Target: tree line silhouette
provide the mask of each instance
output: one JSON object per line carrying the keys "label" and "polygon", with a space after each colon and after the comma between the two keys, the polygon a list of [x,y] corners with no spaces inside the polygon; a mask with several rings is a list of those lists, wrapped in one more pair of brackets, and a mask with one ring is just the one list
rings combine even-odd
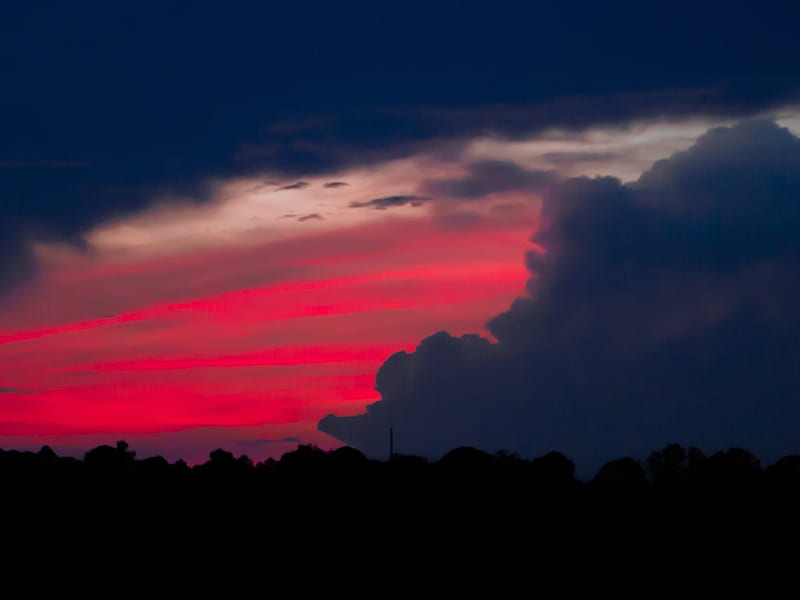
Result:
{"label": "tree line silhouette", "polygon": [[217,569],[223,560],[234,565],[245,550],[253,558],[276,560],[295,557],[293,564],[336,565],[338,570],[353,568],[351,556],[379,564],[382,558],[432,570],[444,556],[501,571],[530,569],[534,560],[538,574],[551,569],[569,579],[572,566],[604,563],[606,569],[623,569],[619,562],[632,561],[654,570],[676,561],[708,565],[734,553],[743,561],[786,542],[796,545],[800,494],[800,455],[789,455],[764,468],[753,454],[738,447],[708,455],[673,443],[640,462],[628,456],[608,462],[587,482],[576,478],[573,461],[556,451],[529,461],[507,451],[492,454],[470,447],[455,448],[438,461],[400,454],[384,461],[371,460],[351,446],[325,451],[313,445],[301,445],[279,458],[257,462],[221,449],[214,450],[205,463],[190,466],[181,460],[171,463],[159,456],[139,459],[123,440],[114,446],[104,444],[85,453],[83,460],[59,456],[47,445],[37,452],[0,449],[0,500],[6,544],[34,554],[41,551],[41,544],[91,542],[97,556],[107,553],[112,563],[120,547],[146,547],[149,560],[169,564],[179,558],[192,568],[201,563]]}
{"label": "tree line silhouette", "polygon": [[155,487],[164,492],[192,488],[214,495],[224,490],[225,495],[278,491],[284,485],[283,493],[327,489],[332,496],[364,492],[362,488],[381,489],[390,494],[425,489],[441,493],[468,494],[468,498],[513,497],[528,500],[583,498],[599,501],[607,498],[643,501],[663,498],[732,496],[740,499],[744,497],[792,496],[800,493],[800,455],[787,455],[764,469],[756,455],[737,447],[707,455],[698,449],[672,444],[651,454],[644,463],[628,457],[608,461],[589,481],[582,481],[575,477],[575,465],[567,456],[555,451],[529,461],[505,450],[492,454],[470,447],[455,448],[436,462],[418,456],[397,454],[385,461],[370,459],[356,449],[344,446],[327,452],[311,444],[302,444],[276,461],[273,457],[257,463],[245,454],[238,457],[222,448],[212,451],[207,462],[189,467],[183,459],[172,463],[160,456],[138,459],[127,443],[119,440],[115,446],[101,445],[86,452],[83,459],[58,455],[46,444],[37,452],[0,449],[0,476],[8,489],[22,493],[55,486],[69,486],[74,492],[102,487],[110,489],[146,490]]}

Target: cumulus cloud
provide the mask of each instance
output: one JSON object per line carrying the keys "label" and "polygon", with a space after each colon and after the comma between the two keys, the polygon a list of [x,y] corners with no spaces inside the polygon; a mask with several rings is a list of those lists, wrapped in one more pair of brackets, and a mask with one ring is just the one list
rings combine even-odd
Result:
{"label": "cumulus cloud", "polygon": [[395,195],[393,196],[383,197],[361,202],[355,201],[350,202],[349,207],[354,208],[370,208],[378,210],[384,210],[387,208],[409,205],[415,207],[420,206],[431,198],[412,195]]}
{"label": "cumulus cloud", "polygon": [[712,450],[734,446],[744,446],[766,458],[797,451],[800,387],[795,368],[800,358],[800,155],[800,139],[769,121],[753,121],[709,131],[690,149],[658,162],[635,182],[626,185],[613,178],[576,178],[557,184],[545,195],[542,230],[533,237],[538,249],[528,253],[529,293],[487,324],[497,343],[475,336],[453,337],[443,331],[423,340],[414,353],[397,352],[380,368],[375,380],[382,399],[355,417],[326,416],[318,428],[375,456],[384,452],[387,432],[392,426],[400,451],[436,457],[461,444],[493,451],[503,448],[534,456],[558,449],[573,458],[586,472],[619,455],[638,455],[674,441]]}

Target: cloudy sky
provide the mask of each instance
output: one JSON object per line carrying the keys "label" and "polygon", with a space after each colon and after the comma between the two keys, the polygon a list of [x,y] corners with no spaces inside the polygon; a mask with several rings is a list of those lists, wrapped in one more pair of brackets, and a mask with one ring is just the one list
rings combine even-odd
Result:
{"label": "cloudy sky", "polygon": [[67,454],[123,438],[139,453],[201,461],[218,446],[262,460],[309,442],[328,449],[347,443],[384,458],[390,426],[400,451],[436,457],[458,444],[532,455],[559,448],[585,465],[677,441],[713,450],[739,444],[767,456],[800,451],[797,365],[800,358],[800,96],[798,9],[784,2],[677,2],[662,12],[640,2],[472,5],[463,2],[231,3],[162,3],[51,3],[8,7],[0,24],[0,133],[0,447],[36,448],[46,443]]}

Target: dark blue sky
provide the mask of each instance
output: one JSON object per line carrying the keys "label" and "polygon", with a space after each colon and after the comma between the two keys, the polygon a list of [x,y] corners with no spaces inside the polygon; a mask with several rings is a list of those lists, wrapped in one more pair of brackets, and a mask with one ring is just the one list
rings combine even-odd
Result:
{"label": "dark blue sky", "polygon": [[[343,159],[329,147],[382,147],[388,152],[403,152],[402,142],[490,126],[509,133],[556,123],[583,125],[601,120],[623,121],[640,113],[743,112],[785,101],[797,90],[798,9],[790,2],[580,3],[348,2],[260,3],[86,3],[13,3],[4,8],[0,49],[4,88],[0,103],[2,195],[20,200],[23,195],[50,204],[55,191],[71,193],[76,201],[92,204],[75,213],[69,226],[76,228],[97,209],[94,198],[103,197],[115,205],[139,200],[134,186],[191,185],[209,174],[276,168],[304,172],[326,169]],[[498,105],[546,107],[529,118],[505,119],[489,106]],[[485,107],[479,118],[446,119],[436,109]],[[242,158],[242,146],[268,145],[268,158]],[[295,149],[299,138],[316,140],[326,149],[315,152]],[[569,95],[580,107],[552,102]],[[118,193],[117,187],[129,188],[127,201]],[[657,93],[644,100],[634,92]],[[35,178],[18,171],[37,169]]]}

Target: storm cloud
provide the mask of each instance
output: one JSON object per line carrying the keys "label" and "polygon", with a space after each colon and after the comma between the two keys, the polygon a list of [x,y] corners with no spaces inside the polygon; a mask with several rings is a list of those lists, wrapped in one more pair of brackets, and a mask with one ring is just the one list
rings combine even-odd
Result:
{"label": "storm cloud", "polygon": [[473,335],[456,338],[443,331],[424,339],[413,353],[399,352],[389,358],[377,373],[376,384],[382,398],[357,417],[328,416],[320,421],[319,429],[374,456],[384,455],[388,430],[393,427],[397,451],[437,457],[456,446],[469,445],[491,451],[506,449],[534,457],[558,449],[574,459],[584,472],[621,455],[637,456],[673,441],[712,450],[734,446],[746,447],[767,459],[798,450],[797,422],[800,417],[800,308],[800,139],[771,122],[760,120],[708,131],[690,149],[658,162],[635,182],[626,185],[613,178],[575,178],[555,185],[545,194],[542,229],[533,236],[538,248],[527,253],[528,293],[487,324],[497,343]]}

